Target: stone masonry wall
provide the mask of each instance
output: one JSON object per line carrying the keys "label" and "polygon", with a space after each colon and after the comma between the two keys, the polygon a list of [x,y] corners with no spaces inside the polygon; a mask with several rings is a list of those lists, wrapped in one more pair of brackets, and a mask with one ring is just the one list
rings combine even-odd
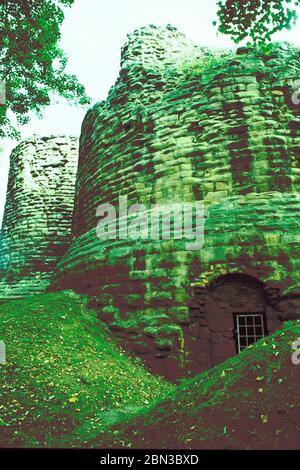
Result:
{"label": "stone masonry wall", "polygon": [[0,299],[15,298],[44,291],[48,288],[51,275],[60,257],[64,254],[70,243],[71,227],[78,156],[78,139],[71,137],[34,137],[24,141],[15,148],[11,154],[7,196],[1,236]]}
{"label": "stone masonry wall", "polygon": [[[233,353],[232,346],[225,347],[223,355],[210,346],[216,342],[215,328],[207,326],[208,316],[221,308],[218,302],[210,303],[214,282],[226,276],[239,275],[253,280],[253,296],[263,296],[264,302],[262,306],[268,317],[271,331],[290,315],[283,302],[294,303],[293,315],[299,315],[299,243],[300,107],[292,103],[293,84],[300,74],[300,51],[287,44],[275,44],[271,53],[242,48],[235,52],[212,51],[195,45],[173,27],[161,28],[150,26],[132,33],[123,49],[120,75],[106,101],[98,104],[88,112],[82,127],[72,244],[58,268],[52,288],[73,288],[90,296],[100,315],[127,348],[140,355],[154,371],[174,377],[206,368]],[[97,218],[96,209],[99,204],[110,203],[118,208],[119,196],[128,196],[128,204],[141,203],[147,205],[203,201],[205,206],[205,245],[197,251],[187,251],[184,240],[99,240],[96,235]],[[231,289],[226,285],[222,287],[228,312],[233,312]],[[233,337],[233,325],[224,333]],[[261,286],[262,294],[257,294],[257,283]],[[238,297],[239,288],[232,288]],[[240,299],[240,309],[246,303]]]}

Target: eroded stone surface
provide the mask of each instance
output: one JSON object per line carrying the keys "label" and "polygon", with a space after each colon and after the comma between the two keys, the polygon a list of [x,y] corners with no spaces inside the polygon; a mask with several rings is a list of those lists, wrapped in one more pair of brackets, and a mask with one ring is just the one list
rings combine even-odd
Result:
{"label": "eroded stone surface", "polygon": [[[274,45],[272,53],[267,56],[259,50],[240,50],[236,53],[210,51],[193,44],[174,28],[146,27],[130,35],[122,53],[120,76],[105,102],[99,103],[87,113],[82,129],[77,189],[75,198],[74,239],[71,247],[61,263],[55,285],[60,288],[73,288],[92,297],[101,317],[129,349],[138,354],[157,372],[172,376],[203,370],[234,353],[234,344],[232,291],[239,297],[239,287],[244,291],[250,289],[245,298],[241,293],[240,309],[245,309],[249,296],[259,300],[252,302],[253,310],[259,308],[267,315],[269,332],[281,325],[279,318],[299,315],[299,266],[299,171],[300,142],[299,109],[292,101],[293,84],[300,74],[299,50],[287,44]],[[206,218],[204,247],[196,252],[187,251],[184,242],[179,240],[160,241],[100,240],[96,237],[96,209],[99,204],[112,203],[117,207],[119,195],[127,195],[130,203],[156,204],[204,200]],[[291,289],[294,293],[292,314],[279,307],[283,293]],[[227,275],[228,279],[218,287],[218,296],[214,296],[212,284]],[[220,291],[225,299],[220,302]]]}
{"label": "eroded stone surface", "polygon": [[1,299],[15,298],[44,291],[48,288],[51,275],[56,267],[58,261],[65,252],[70,243],[71,227],[78,156],[78,138],[60,137],[31,138],[24,141],[14,149],[11,155],[7,197],[1,235],[1,249],[0,294]]}
{"label": "eroded stone surface", "polygon": [[[269,332],[275,331],[287,318],[300,318],[299,287],[299,208],[300,107],[293,103],[294,84],[300,74],[300,51],[287,44],[275,45],[268,56],[259,50],[240,49],[236,52],[212,51],[194,44],[173,27],[161,28],[149,26],[131,34],[122,51],[120,75],[107,100],[96,105],[87,114],[82,129],[71,246],[60,262],[52,283],[52,289],[70,288],[89,295],[100,316],[126,348],[141,357],[152,370],[172,378],[206,369],[235,353],[234,316],[246,310],[264,314]],[[14,275],[12,285],[15,293],[26,284],[26,292],[44,289],[54,268],[69,241],[73,181],[76,165],[63,155],[75,151],[75,142],[60,145],[54,142],[26,143],[15,151],[12,158],[16,165],[12,167],[3,234],[9,241],[10,261],[5,254],[6,265]],[[147,205],[203,201],[205,206],[205,245],[197,251],[187,251],[185,240],[99,240],[96,235],[98,204],[110,203],[118,207],[120,196],[128,196],[128,204],[141,203]],[[57,165],[52,160],[49,167],[42,155],[54,153]],[[5,287],[12,291],[6,276]]]}

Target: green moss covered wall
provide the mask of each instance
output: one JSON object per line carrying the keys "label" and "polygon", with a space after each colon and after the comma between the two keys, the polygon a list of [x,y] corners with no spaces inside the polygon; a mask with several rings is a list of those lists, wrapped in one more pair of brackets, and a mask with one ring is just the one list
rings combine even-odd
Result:
{"label": "green moss covered wall", "polygon": [[[120,338],[124,345],[143,357],[155,371],[168,375],[189,373],[206,368],[232,354],[233,327],[226,327],[218,343],[213,326],[208,325],[211,312],[226,308],[229,316],[234,309],[230,287],[225,282],[223,303],[209,304],[215,282],[225,276],[240,275],[239,281],[251,286],[246,280],[253,279],[253,297],[259,288],[264,302],[256,304],[266,312],[270,331],[278,327],[283,318],[299,314],[298,296],[299,292],[299,209],[300,107],[292,102],[293,87],[300,74],[300,51],[287,44],[275,44],[267,56],[263,51],[240,48],[237,52],[213,51],[195,45],[173,27],[161,28],[150,26],[132,33],[123,49],[120,74],[106,101],[98,104],[87,113],[82,129],[73,228],[73,243],[59,266],[53,286],[57,288],[73,288],[90,296],[98,307],[100,316]],[[205,208],[205,232],[203,249],[187,251],[183,240],[116,240],[100,241],[96,235],[97,218],[96,209],[99,204],[109,203],[118,206],[120,196],[127,195],[129,204],[170,204],[181,202],[203,201]],[[232,345],[224,344],[224,354],[215,352],[211,345],[224,342],[228,337]],[[285,295],[293,295],[293,308],[280,306],[290,298]],[[237,299],[238,308],[245,308],[245,302]]]}
{"label": "green moss covered wall", "polygon": [[70,137],[33,137],[25,140],[14,149],[10,158],[10,167],[4,218],[1,232],[0,271],[0,299],[16,298],[45,291],[49,286],[51,276],[57,265],[58,261],[63,255],[69,246],[70,242],[75,186],[78,156],[78,139]]}

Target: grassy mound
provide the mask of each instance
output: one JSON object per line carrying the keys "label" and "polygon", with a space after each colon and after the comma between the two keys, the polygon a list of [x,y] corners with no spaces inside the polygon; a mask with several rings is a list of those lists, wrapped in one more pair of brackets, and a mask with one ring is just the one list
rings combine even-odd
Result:
{"label": "grassy mound", "polygon": [[165,396],[173,387],[161,379],[153,377],[136,361],[129,358],[112,340],[105,326],[96,319],[96,314],[86,307],[85,299],[70,292],[64,292],[37,296],[18,301],[10,301],[0,305],[0,340],[5,340],[7,352],[7,365],[0,365],[0,381],[1,395],[0,416],[1,446],[83,446],[86,441],[117,420],[121,415],[123,420],[132,414],[152,406]]}
{"label": "grassy mound", "polygon": [[300,448],[300,366],[293,365],[291,359],[293,341],[300,337],[300,322],[286,324],[284,329],[245,350],[239,355],[181,385],[170,398],[162,402],[154,409],[135,419],[128,425],[118,425],[107,434],[93,441],[93,446],[112,447],[130,446],[134,448],[201,449],[284,449]]}
{"label": "grassy mound", "polygon": [[285,328],[211,370],[183,383],[177,389],[160,378],[154,377],[143,368],[139,361],[129,358],[112,340],[105,326],[97,320],[94,312],[87,308],[85,299],[70,292],[65,292],[28,298],[21,301],[10,301],[1,305],[0,340],[5,340],[7,351],[7,365],[0,365],[1,402],[0,406],[1,446],[45,446],[163,448],[181,448],[274,449],[299,448],[300,436],[300,366],[291,364],[292,342],[300,337],[300,322],[286,324]]}

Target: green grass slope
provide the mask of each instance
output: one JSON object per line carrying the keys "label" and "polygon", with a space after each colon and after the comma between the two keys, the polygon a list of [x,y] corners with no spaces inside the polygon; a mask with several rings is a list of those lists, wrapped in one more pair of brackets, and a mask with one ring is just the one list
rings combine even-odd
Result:
{"label": "green grass slope", "polygon": [[33,296],[24,300],[6,302],[0,306],[0,340],[5,340],[7,351],[7,363],[0,366],[0,443],[1,447],[14,446],[81,446],[107,426],[118,421],[119,417],[126,419],[134,413],[152,406],[168,394],[173,387],[161,379],[153,377],[136,361],[131,359],[114,343],[104,325],[96,319],[96,314],[86,307],[86,299],[69,292]]}
{"label": "green grass slope", "polygon": [[300,449],[300,366],[292,365],[292,342],[300,337],[300,322],[286,324],[285,328],[244,351],[239,355],[181,385],[170,398],[164,401],[151,411],[133,420],[129,424],[116,426],[107,434],[100,436],[90,444],[94,446],[111,447],[129,446],[133,448],[202,449]]}

